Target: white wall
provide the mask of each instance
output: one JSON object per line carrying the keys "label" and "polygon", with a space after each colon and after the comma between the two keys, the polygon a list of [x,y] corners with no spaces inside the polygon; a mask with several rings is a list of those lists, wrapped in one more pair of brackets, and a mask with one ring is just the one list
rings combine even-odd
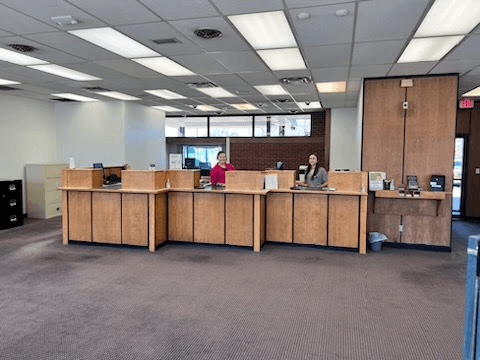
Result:
{"label": "white wall", "polygon": [[57,156],[59,161],[68,161],[70,157],[74,157],[76,167],[91,167],[94,162],[102,162],[105,166],[112,165],[122,165],[126,162],[125,157],[125,102],[117,101],[103,102],[63,103],[55,105],[54,115],[57,126]]}
{"label": "white wall", "polygon": [[125,159],[132,169],[147,169],[150,163],[154,163],[157,169],[166,169],[166,163],[165,121],[165,112],[133,103],[127,103],[125,106]]}
{"label": "white wall", "polygon": [[357,108],[339,108],[331,110],[330,158],[330,169],[356,169],[361,170],[361,137],[358,136],[359,131],[361,135],[361,122],[358,124]]}
{"label": "white wall", "polygon": [[23,183],[23,194],[24,196],[23,207],[24,214],[26,212],[25,201],[25,176],[24,168],[26,164],[45,163],[55,162],[56,158],[56,128],[53,113],[53,104],[45,102],[6,95],[0,95],[0,179],[21,179]]}

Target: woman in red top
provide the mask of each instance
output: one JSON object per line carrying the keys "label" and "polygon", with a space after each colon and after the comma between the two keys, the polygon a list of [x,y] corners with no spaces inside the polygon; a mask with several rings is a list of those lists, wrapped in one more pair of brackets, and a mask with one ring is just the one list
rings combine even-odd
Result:
{"label": "woman in red top", "polygon": [[226,155],[224,151],[220,151],[217,155],[217,157],[218,163],[215,165],[211,171],[210,176],[212,185],[225,185],[225,171],[234,171],[235,169],[231,164],[227,163],[226,162]]}

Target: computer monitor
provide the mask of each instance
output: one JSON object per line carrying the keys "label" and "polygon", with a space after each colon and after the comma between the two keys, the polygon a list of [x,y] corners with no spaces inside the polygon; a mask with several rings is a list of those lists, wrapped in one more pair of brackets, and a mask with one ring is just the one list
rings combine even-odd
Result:
{"label": "computer monitor", "polygon": [[185,168],[188,169],[195,169],[195,158],[185,158]]}
{"label": "computer monitor", "polygon": [[93,166],[93,168],[99,168],[103,169],[103,163],[94,163]]}
{"label": "computer monitor", "polygon": [[284,163],[281,161],[277,161],[276,166],[276,170],[284,170]]}
{"label": "computer monitor", "polygon": [[200,171],[200,175],[203,176],[210,176],[211,166],[209,163],[205,162],[200,162],[199,165]]}

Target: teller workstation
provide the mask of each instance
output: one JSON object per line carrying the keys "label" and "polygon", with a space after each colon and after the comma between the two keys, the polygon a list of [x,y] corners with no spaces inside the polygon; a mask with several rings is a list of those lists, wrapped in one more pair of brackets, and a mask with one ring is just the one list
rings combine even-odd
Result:
{"label": "teller workstation", "polygon": [[63,243],[67,244],[72,241],[111,244],[121,244],[147,247],[151,251],[155,251],[159,245],[169,242],[181,242],[219,244],[248,247],[258,253],[265,241],[355,249],[362,254],[366,253],[367,193],[368,173],[357,171],[329,172],[329,185],[328,189],[301,187],[295,186],[296,172],[288,170],[244,171],[226,172],[226,183],[224,187],[203,186],[200,182],[200,170],[121,170],[122,184],[104,187],[102,169],[73,169],[63,168],[62,173],[62,211]]}

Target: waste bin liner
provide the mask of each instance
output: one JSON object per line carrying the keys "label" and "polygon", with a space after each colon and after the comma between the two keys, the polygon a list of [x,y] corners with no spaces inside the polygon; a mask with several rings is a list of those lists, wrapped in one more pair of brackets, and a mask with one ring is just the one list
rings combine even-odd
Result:
{"label": "waste bin liner", "polygon": [[369,246],[372,251],[379,251],[381,250],[383,241],[387,240],[387,238],[385,234],[377,232],[372,232],[368,233],[368,238]]}

